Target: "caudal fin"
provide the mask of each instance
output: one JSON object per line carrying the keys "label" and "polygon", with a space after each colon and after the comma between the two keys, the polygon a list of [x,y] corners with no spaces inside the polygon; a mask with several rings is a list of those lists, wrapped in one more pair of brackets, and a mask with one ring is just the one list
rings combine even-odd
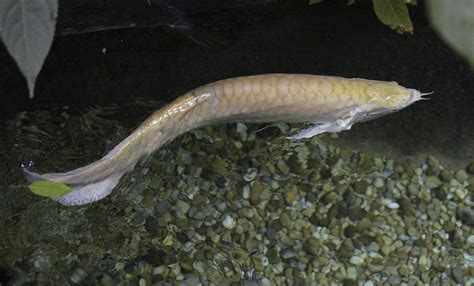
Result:
{"label": "caudal fin", "polygon": [[[111,193],[125,172],[113,173],[99,180],[87,183],[69,183],[69,178],[73,178],[67,174],[69,173],[58,173],[38,174],[24,169],[28,181],[32,182],[40,180],[49,180],[58,181],[67,185],[71,188],[71,192],[61,197],[52,198],[63,205],[71,206],[76,205],[83,205],[97,201],[104,198]],[[86,174],[87,166],[80,169]],[[74,177],[77,177],[78,173],[74,171],[71,172],[75,172]]]}

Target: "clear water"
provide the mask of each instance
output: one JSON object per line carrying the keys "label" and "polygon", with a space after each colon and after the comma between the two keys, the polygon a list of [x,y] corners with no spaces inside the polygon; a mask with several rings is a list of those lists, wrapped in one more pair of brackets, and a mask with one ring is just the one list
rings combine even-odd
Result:
{"label": "clear water", "polygon": [[[466,277],[472,269],[472,245],[473,231],[465,214],[459,214],[459,209],[472,207],[472,192],[467,183],[446,182],[442,184],[452,188],[437,187],[427,188],[427,163],[411,164],[400,158],[395,160],[331,146],[339,141],[323,135],[329,145],[317,138],[300,142],[290,142],[283,137],[301,126],[278,125],[261,130],[262,126],[237,124],[220,125],[194,131],[173,141],[122,179],[121,183],[107,199],[81,207],[64,207],[48,199],[34,195],[22,186],[26,184],[20,166],[28,163],[37,171],[64,171],[78,167],[99,158],[124,138],[148,114],[161,104],[148,101],[136,101],[126,105],[77,110],[63,109],[19,113],[15,118],[2,123],[1,162],[0,222],[2,237],[0,241],[1,264],[4,277],[12,276],[12,283],[20,285],[26,283],[50,285],[85,284],[99,283],[103,285],[127,284],[178,283],[186,285],[244,283],[308,283],[325,279],[317,275],[328,273],[333,281],[407,281],[410,276],[392,275],[393,265],[411,259],[418,268],[408,270],[421,281],[427,279],[451,281],[454,267]],[[381,268],[377,278],[361,273],[355,279],[356,259],[364,253],[372,253],[371,264]],[[414,193],[399,185],[405,184],[419,171],[421,188]],[[435,272],[418,266],[421,255],[441,270]],[[384,239],[399,243],[392,250],[383,249]],[[358,191],[356,182],[365,181],[374,186]],[[373,223],[373,228],[365,233],[362,223]],[[401,197],[407,197],[411,207],[403,206]],[[353,239],[348,229],[350,225],[357,229]],[[348,241],[356,245],[346,249]]]}

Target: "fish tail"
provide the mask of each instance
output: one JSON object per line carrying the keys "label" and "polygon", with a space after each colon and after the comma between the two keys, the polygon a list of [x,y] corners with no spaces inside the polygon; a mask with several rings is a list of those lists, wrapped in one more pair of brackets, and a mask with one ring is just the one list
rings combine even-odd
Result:
{"label": "fish tail", "polygon": [[[158,110],[140,125],[133,133],[112,149],[109,153],[99,160],[88,165],[65,173],[54,173],[38,174],[24,168],[28,181],[48,180],[63,183],[70,187],[72,191],[65,195],[54,199],[64,205],[83,205],[97,201],[109,195],[116,186],[123,175],[133,170],[137,162],[144,157],[150,156],[153,152],[177,136],[200,125],[199,120],[205,119],[204,113],[199,109],[195,114],[190,111],[212,95],[208,93],[197,95],[187,93],[163,108]],[[187,120],[183,120],[186,116],[190,116]]]}
{"label": "fish tail", "polygon": [[119,182],[120,178],[126,173],[132,170],[139,159],[145,155],[143,151],[137,153],[129,152],[132,150],[143,150],[138,145],[141,143],[132,134],[123,141],[104,157],[97,161],[86,166],[64,173],[52,173],[40,174],[32,172],[25,168],[23,169],[29,182],[34,182],[40,180],[48,180],[63,183],[70,187],[72,191],[65,195],[53,199],[64,205],[70,206],[77,205],[82,205],[94,202],[104,198],[109,195]]}

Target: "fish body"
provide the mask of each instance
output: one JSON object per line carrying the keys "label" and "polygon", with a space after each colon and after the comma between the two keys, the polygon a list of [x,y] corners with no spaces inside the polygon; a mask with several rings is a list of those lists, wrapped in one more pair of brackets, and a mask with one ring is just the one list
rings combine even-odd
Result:
{"label": "fish body", "polygon": [[65,205],[83,205],[106,197],[113,189],[125,173],[131,171],[140,159],[149,155],[176,137],[191,130],[204,126],[219,123],[232,122],[267,123],[286,122],[290,123],[305,122],[313,123],[312,127],[304,130],[289,138],[294,140],[311,137],[326,132],[338,132],[349,129],[356,122],[369,120],[401,109],[421,99],[423,94],[416,90],[403,87],[394,82],[375,81],[371,80],[299,74],[265,74],[252,76],[238,77],[219,81],[202,86],[192,90],[155,112],[147,119],[129,136],[101,159],[91,164],[66,173],[50,173],[41,175],[25,170],[30,180],[49,180],[61,182],[70,186],[73,191],[56,200]]}

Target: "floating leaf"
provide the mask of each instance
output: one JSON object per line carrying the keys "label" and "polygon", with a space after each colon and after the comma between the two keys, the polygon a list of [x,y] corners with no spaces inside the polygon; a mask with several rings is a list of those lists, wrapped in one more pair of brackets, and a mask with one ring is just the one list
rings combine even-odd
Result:
{"label": "floating leaf", "polygon": [[406,5],[405,0],[373,0],[374,10],[377,16],[381,22],[400,32],[406,32],[413,33],[413,26],[409,16],[408,9]]}
{"label": "floating leaf", "polygon": [[27,81],[30,97],[33,97],[36,78],[39,73],[51,46],[54,35],[58,5],[57,0],[0,0],[0,29],[1,37],[7,49],[16,62]]}
{"label": "floating leaf", "polygon": [[65,195],[71,191],[71,188],[63,183],[45,180],[40,180],[28,185],[28,187],[31,191],[37,195],[41,196],[50,197],[60,197]]}
{"label": "floating leaf", "polygon": [[469,60],[470,64],[474,67],[474,1],[470,0],[442,1],[444,0],[432,0],[427,2],[428,13],[431,19],[432,24],[441,37],[461,55]]}

